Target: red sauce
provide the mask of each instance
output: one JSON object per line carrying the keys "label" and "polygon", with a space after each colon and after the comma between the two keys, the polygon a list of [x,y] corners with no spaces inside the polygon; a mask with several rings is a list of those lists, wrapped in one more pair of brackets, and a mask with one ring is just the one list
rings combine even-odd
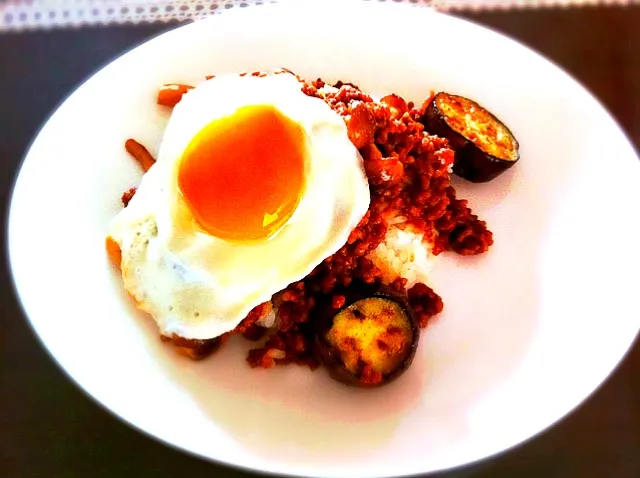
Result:
{"label": "red sauce", "polygon": [[[307,365],[313,369],[319,366],[312,354],[313,325],[309,323],[310,312],[318,301],[328,295],[337,310],[344,304],[344,296],[334,291],[341,286],[348,286],[355,278],[369,284],[381,282],[382,273],[366,256],[383,241],[387,230],[387,219],[399,215],[407,217],[409,225],[422,233],[436,255],[446,251],[467,255],[484,253],[493,243],[493,237],[485,223],[472,213],[465,200],[459,199],[450,183],[449,169],[455,157],[446,140],[428,133],[419,121],[433,97],[418,106],[395,95],[389,95],[377,103],[352,84],[339,82],[337,93],[322,93],[318,91],[326,84],[321,80],[302,83],[302,91],[309,96],[323,97],[332,109],[345,118],[350,139],[362,154],[371,189],[371,206],[343,247],[316,267],[306,278],[292,284],[276,295],[279,303],[279,324],[263,346],[250,351],[247,360],[251,366],[268,368],[281,364],[293,363]],[[397,277],[390,286],[407,295],[420,327],[425,327],[431,318],[443,310],[443,300],[427,285],[419,283],[406,291],[406,279]],[[270,303],[257,306],[233,332],[255,340],[265,331],[256,324]],[[293,204],[293,197],[286,196],[301,179],[295,179],[293,186],[284,178],[285,184],[277,202]],[[194,162],[193,171],[185,172],[184,176],[200,174],[212,161],[203,157]],[[259,177],[252,176],[250,167],[242,167],[242,174],[249,172],[249,181],[259,185]],[[238,159],[250,161],[247,150],[233,156]],[[185,183],[184,188],[193,196],[210,193],[192,191]],[[369,379],[373,384],[381,378],[371,371]],[[255,232],[259,229],[246,224],[242,227]],[[209,202],[208,198],[197,198],[195,202]],[[182,338],[179,345],[182,349],[188,346]],[[297,160],[292,160],[292,167],[297,168]]]}
{"label": "red sauce", "polygon": [[[484,253],[493,244],[493,238],[485,223],[472,213],[465,200],[458,199],[450,181],[449,169],[454,157],[446,139],[430,135],[419,121],[431,98],[418,107],[395,95],[390,95],[378,103],[351,84],[341,84],[337,93],[321,94],[318,90],[324,86],[324,81],[319,80],[303,84],[303,92],[310,96],[323,97],[331,107],[345,118],[350,138],[362,154],[371,189],[371,205],[368,212],[350,236],[346,245],[324,261],[306,278],[289,286],[281,295],[279,327],[263,347],[250,351],[247,361],[254,367],[268,367],[289,363],[305,364],[314,368],[318,365],[312,355],[313,328],[309,321],[311,308],[325,295],[330,295],[337,310],[345,297],[333,292],[338,286],[348,286],[354,278],[369,283],[381,282],[382,272],[365,256],[383,242],[387,229],[386,219],[400,214],[407,217],[411,226],[424,233],[425,240],[432,244],[434,255],[448,250],[463,255]],[[443,310],[443,300],[427,285],[420,283],[405,291],[406,280],[398,276],[390,286],[407,295],[420,326],[425,327],[431,318]],[[275,350],[285,352],[285,358],[272,358]]]}

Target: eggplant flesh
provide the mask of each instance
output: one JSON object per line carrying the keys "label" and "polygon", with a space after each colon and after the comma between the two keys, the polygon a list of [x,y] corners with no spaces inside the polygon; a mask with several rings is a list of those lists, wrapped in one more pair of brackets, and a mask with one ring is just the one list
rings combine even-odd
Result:
{"label": "eggplant flesh", "polygon": [[430,133],[446,138],[455,154],[453,173],[471,182],[487,182],[495,178],[513,166],[520,158],[518,141],[508,127],[489,111],[474,101],[464,97],[440,92],[433,99],[427,108],[423,120],[426,130]]}
{"label": "eggplant flesh", "polygon": [[321,319],[314,343],[314,351],[318,359],[327,369],[332,378],[348,385],[368,388],[377,387],[390,383],[408,369],[414,357],[419,337],[419,330],[413,312],[404,298],[385,289],[380,289],[364,297],[360,294],[348,300],[342,308],[332,313],[327,310]]}

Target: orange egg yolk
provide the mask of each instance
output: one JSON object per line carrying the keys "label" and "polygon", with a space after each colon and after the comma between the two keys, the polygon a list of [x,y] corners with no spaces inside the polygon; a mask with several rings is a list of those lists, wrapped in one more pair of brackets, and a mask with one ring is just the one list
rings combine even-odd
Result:
{"label": "orange egg yolk", "polygon": [[228,240],[253,240],[267,238],[280,229],[293,214],[299,203],[304,187],[306,156],[306,136],[302,127],[271,106],[266,105],[242,107],[231,115],[211,122],[198,133],[188,145],[179,164],[178,177],[178,186],[195,219],[207,233]]}

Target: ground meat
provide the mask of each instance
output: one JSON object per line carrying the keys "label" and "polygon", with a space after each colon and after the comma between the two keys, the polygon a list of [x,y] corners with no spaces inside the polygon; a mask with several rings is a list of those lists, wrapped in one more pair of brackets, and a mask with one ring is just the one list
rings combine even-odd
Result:
{"label": "ground meat", "polygon": [[[270,368],[276,365],[294,363],[316,368],[318,364],[311,351],[314,329],[310,319],[314,306],[322,300],[337,310],[344,306],[345,297],[337,291],[357,280],[370,284],[382,283],[382,272],[366,256],[384,240],[389,219],[400,215],[407,218],[407,226],[424,234],[424,240],[431,245],[434,254],[450,251],[463,255],[481,254],[493,244],[493,238],[485,223],[472,213],[465,200],[458,199],[450,181],[450,170],[455,156],[446,139],[430,134],[420,122],[432,98],[417,106],[394,94],[375,101],[353,84],[340,82],[327,86],[321,79],[307,83],[300,79],[304,94],[324,99],[330,107],[344,118],[350,139],[362,154],[371,192],[370,209],[349,236],[347,243],[333,255],[327,258],[306,277],[273,296],[273,303],[279,309],[277,326],[263,345],[250,351],[247,360],[252,367]],[[271,301],[255,307],[234,331],[214,341],[187,341],[178,337],[168,338],[186,354],[197,358],[216,349],[231,335],[240,334],[251,340],[260,340],[268,330],[259,325],[259,320],[271,310]],[[418,283],[406,290],[407,280],[397,276],[389,286],[406,296],[415,313],[420,327],[425,327],[429,319],[443,310],[443,300],[427,285]],[[135,192],[135,188],[123,194],[122,201],[126,205]],[[252,76],[262,76],[258,71]]]}
{"label": "ground meat", "polygon": [[265,302],[255,307],[239,325],[234,331],[234,333],[241,334],[248,340],[256,341],[261,339],[268,330],[256,323],[272,310],[272,306],[271,302]]}
{"label": "ground meat", "polygon": [[[383,242],[387,229],[386,219],[400,215],[406,217],[410,226],[424,233],[424,239],[432,245],[434,255],[448,250],[464,255],[484,253],[492,244],[493,238],[485,223],[472,214],[465,201],[457,199],[454,188],[450,184],[450,170],[454,157],[446,139],[429,134],[418,120],[422,117],[430,99],[418,107],[395,95],[390,95],[377,102],[350,83],[338,83],[327,89],[322,79],[302,84],[306,95],[323,98],[337,112],[345,118],[350,138],[362,155],[371,190],[371,207],[343,247],[325,260],[306,278],[289,286],[280,294],[279,323],[277,330],[262,347],[251,350],[247,359],[251,366],[268,368],[279,364],[294,363],[309,365],[313,368],[318,365],[311,353],[313,328],[309,321],[310,313],[317,302],[328,294],[336,310],[344,304],[344,296],[333,291],[358,279],[368,283],[380,283],[382,272],[365,256]],[[425,327],[430,318],[443,310],[443,300],[427,285],[419,283],[407,291],[405,278],[397,277],[390,286],[407,295],[421,328]]]}
{"label": "ground meat", "polygon": [[422,328],[426,327],[429,319],[438,314],[443,310],[443,300],[432,289],[425,284],[421,283],[418,283],[408,290],[408,295],[409,303],[415,314],[419,325]]}

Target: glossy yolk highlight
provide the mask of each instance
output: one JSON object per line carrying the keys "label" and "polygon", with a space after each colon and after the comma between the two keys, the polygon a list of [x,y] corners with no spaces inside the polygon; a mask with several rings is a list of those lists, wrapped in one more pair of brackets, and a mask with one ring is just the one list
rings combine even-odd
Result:
{"label": "glossy yolk highlight", "polygon": [[306,137],[303,128],[270,105],[259,105],[240,108],[230,116],[213,121],[200,131],[188,145],[179,165],[178,176],[178,186],[195,219],[206,232],[221,238],[231,240],[251,240],[267,238],[283,226],[296,209],[303,191],[306,159]]}

